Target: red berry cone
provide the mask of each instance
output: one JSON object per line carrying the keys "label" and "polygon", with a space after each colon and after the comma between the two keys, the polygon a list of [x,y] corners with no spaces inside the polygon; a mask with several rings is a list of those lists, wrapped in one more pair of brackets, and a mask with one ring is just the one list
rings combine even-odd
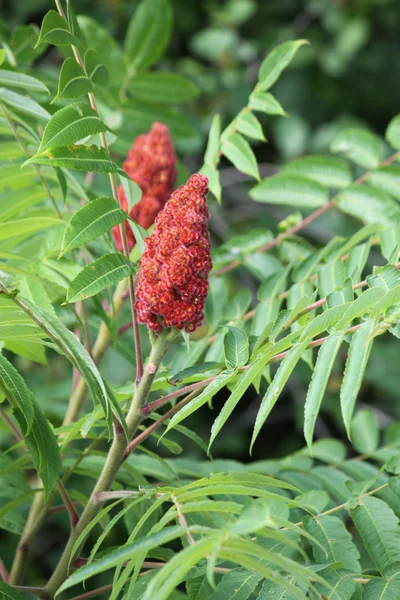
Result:
{"label": "red berry cone", "polygon": [[[173,191],[177,175],[176,166],[176,157],[167,126],[155,121],[149,133],[139,136],[134,143],[123,166],[130,178],[138,184],[142,191],[142,197],[139,203],[132,208],[130,215],[138,224],[147,229],[153,224],[156,217]],[[117,249],[122,251],[122,244],[119,227],[113,227],[112,233]],[[118,190],[120,205],[128,213],[128,204],[122,185]],[[124,223],[128,238],[128,243],[130,250],[135,244],[135,239],[130,227]]]}
{"label": "red berry cone", "polygon": [[192,332],[201,325],[208,288],[208,275],[212,267],[208,228],[207,224],[209,215],[206,200],[208,189],[208,181],[205,176],[197,174],[190,177],[187,183],[174,192],[156,219],[156,224],[153,234],[145,240],[146,248],[140,262],[139,278],[136,293],[136,307],[139,321],[158,333],[162,327],[174,327]]}

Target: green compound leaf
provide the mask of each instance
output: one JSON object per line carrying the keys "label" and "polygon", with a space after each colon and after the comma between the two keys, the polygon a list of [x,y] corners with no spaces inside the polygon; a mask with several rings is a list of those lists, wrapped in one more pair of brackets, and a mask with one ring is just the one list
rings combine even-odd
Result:
{"label": "green compound leaf", "polygon": [[111,230],[112,227],[123,222],[127,216],[118,203],[112,198],[103,197],[93,200],[83,207],[76,213],[73,216],[65,231],[61,249],[60,256],[73,249],[81,246],[96,239],[101,235]]}
{"label": "green compound leaf", "polygon": [[57,167],[63,167],[83,171],[108,173],[117,171],[118,167],[111,159],[107,151],[94,145],[87,146],[83,145],[71,145],[64,147],[60,147],[45,151],[32,157],[23,164],[23,166],[33,163]]}
{"label": "green compound leaf", "polygon": [[64,18],[57,12],[51,9],[45,16],[43,20],[38,40],[36,44],[35,48],[44,42],[47,43],[59,46],[68,46],[77,42],[69,29],[68,24]]}
{"label": "green compound leaf", "polygon": [[329,198],[326,188],[314,180],[299,174],[286,173],[276,175],[263,180],[250,190],[250,197],[254,200],[258,202],[282,205],[287,205],[299,208],[303,207],[308,208],[316,208],[321,206],[327,202]]}
{"label": "green compound leaf", "polygon": [[73,57],[71,57],[66,59],[61,69],[59,78],[57,96],[52,100],[52,104],[60,98],[69,99],[75,99],[93,91],[93,85],[90,79],[88,78],[83,70]]}
{"label": "green compound leaf", "polygon": [[116,252],[111,254],[106,254],[85,267],[72,282],[67,292],[67,302],[74,303],[92,296],[128,277],[134,271],[134,265],[123,255]]}
{"label": "green compound leaf", "polygon": [[54,114],[46,125],[40,145],[37,152],[38,155],[50,149],[71,145],[78,141],[95,134],[106,131],[107,127],[100,119],[97,113],[90,107],[84,104],[76,104],[67,106],[59,110]]}

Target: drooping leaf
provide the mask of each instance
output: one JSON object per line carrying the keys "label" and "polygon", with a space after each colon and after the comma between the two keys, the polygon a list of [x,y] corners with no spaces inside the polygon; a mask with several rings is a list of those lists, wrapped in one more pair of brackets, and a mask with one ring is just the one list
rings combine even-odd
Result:
{"label": "drooping leaf", "polygon": [[122,210],[117,202],[112,198],[103,197],[93,200],[78,211],[73,216],[65,231],[60,254],[60,256],[71,250],[96,239],[101,235],[111,230],[112,227],[123,222],[126,218],[126,213]]}
{"label": "drooping leaf", "polygon": [[122,565],[123,562],[142,555],[152,549],[174,540],[185,534],[184,529],[180,526],[165,527],[162,531],[138,540],[132,544],[126,545],[118,549],[111,552],[104,557],[81,568],[76,571],[62,584],[57,593],[58,594],[67,589],[81,582],[118,565]]}
{"label": "drooping leaf", "polygon": [[220,115],[216,114],[213,118],[209,133],[208,141],[206,150],[205,155],[205,163],[209,165],[214,166],[217,164],[221,130],[221,122]]}
{"label": "drooping leaf", "polygon": [[132,96],[142,102],[153,102],[156,97],[158,102],[168,104],[178,104],[187,102],[196,97],[199,93],[197,86],[193,84],[190,80],[177,73],[157,72],[150,72],[148,73],[142,73],[133,78],[129,89]]}
{"label": "drooping leaf", "polygon": [[261,405],[257,414],[256,420],[251,442],[251,448],[252,448],[257,437],[268,416],[278,400],[281,392],[287,381],[301,357],[308,344],[307,339],[306,341],[293,346],[283,360],[274,378],[262,400]]}
{"label": "drooping leaf", "polygon": [[328,194],[326,189],[319,183],[303,175],[289,173],[287,174],[279,174],[265,179],[251,189],[250,195],[253,200],[259,202],[297,207],[316,208],[328,201]]}
{"label": "drooping leaf", "polygon": [[169,40],[172,30],[172,10],[168,0],[143,0],[134,13],[129,24],[125,41],[125,45],[128,63],[133,66],[137,70],[142,70],[151,65],[159,59],[163,52]]}
{"label": "drooping leaf", "polygon": [[34,465],[43,483],[47,495],[51,492],[55,484],[61,465],[60,453],[56,439],[42,410],[16,369],[0,353],[0,387],[10,402],[19,424]]}
{"label": "drooping leaf", "polygon": [[40,217],[29,217],[21,219],[16,219],[9,222],[5,228],[3,225],[0,231],[0,240],[6,240],[17,236],[28,235],[47,228],[65,226],[65,223],[61,220],[56,218],[45,216]]}
{"label": "drooping leaf", "polygon": [[260,90],[265,91],[269,89],[274,84],[281,74],[284,69],[288,66],[301,46],[308,43],[306,40],[297,40],[295,41],[286,42],[278,46],[268,54],[262,63],[259,72],[259,84]]}
{"label": "drooping leaf", "polygon": [[107,127],[100,119],[97,113],[90,107],[84,104],[69,105],[57,111],[51,118],[47,124],[39,147],[37,153],[40,154],[47,150],[70,145],[89,136],[106,131]]}
{"label": "drooping leaf", "polygon": [[24,165],[34,163],[57,167],[63,167],[80,171],[101,172],[117,172],[117,165],[111,159],[107,151],[94,145],[89,146],[83,145],[68,145],[70,146],[54,148],[43,152],[30,158]]}
{"label": "drooping leaf", "polygon": [[304,436],[309,447],[311,448],[316,420],[320,409],[321,404],[331,373],[336,357],[343,340],[343,333],[336,333],[329,336],[328,338],[320,348],[312,377],[308,390],[304,410]]}
{"label": "drooping leaf", "polygon": [[331,151],[334,153],[342,153],[349,157],[355,163],[367,169],[376,168],[380,161],[380,146],[378,138],[373,134],[366,130],[354,128],[348,128],[340,131],[334,138],[331,143]]}
{"label": "drooping leaf", "polygon": [[21,73],[0,69],[0,85],[13,88],[17,88],[25,90],[25,92],[42,92],[49,94],[48,88],[39,80],[31,76]]}
{"label": "drooping leaf", "polygon": [[317,182],[326,187],[339,188],[347,187],[351,183],[352,179],[351,171],[346,162],[335,157],[318,155],[313,155],[299,158],[286,164],[281,171],[283,173],[292,173],[305,176]]}
{"label": "drooping leaf", "polygon": [[221,149],[222,153],[226,156],[238,170],[259,180],[259,176],[257,162],[254,154],[249,144],[242,135],[238,133],[231,134],[223,141]]}
{"label": "drooping leaf", "polygon": [[92,296],[98,293],[104,289],[113,285],[132,274],[134,268],[132,263],[123,255],[119,253],[113,253],[104,255],[85,267],[72,282],[67,292],[67,301],[74,303]]}
{"label": "drooping leaf", "polygon": [[35,118],[47,121],[50,117],[50,114],[38,103],[31,98],[12,91],[0,86],[0,100],[4,102],[9,107],[17,111]]}
{"label": "drooping leaf", "polygon": [[340,401],[343,420],[349,439],[351,434],[350,427],[356,401],[363,378],[373,341],[370,337],[374,325],[374,321],[367,321],[353,334],[348,353],[343,380],[340,392]]}

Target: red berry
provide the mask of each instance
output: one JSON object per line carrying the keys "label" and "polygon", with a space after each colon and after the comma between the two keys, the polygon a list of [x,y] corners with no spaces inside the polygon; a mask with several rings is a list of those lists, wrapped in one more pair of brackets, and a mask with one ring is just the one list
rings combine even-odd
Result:
{"label": "red berry", "polygon": [[156,219],[156,224],[153,234],[145,239],[146,249],[141,259],[136,295],[137,299],[136,306],[139,321],[146,324],[148,328],[158,332],[163,327],[174,327],[192,332],[202,324],[204,306],[208,290],[207,278],[212,266],[207,222],[209,215],[206,200],[208,189],[208,181],[205,176],[197,174],[191,176],[187,183],[174,192]]}

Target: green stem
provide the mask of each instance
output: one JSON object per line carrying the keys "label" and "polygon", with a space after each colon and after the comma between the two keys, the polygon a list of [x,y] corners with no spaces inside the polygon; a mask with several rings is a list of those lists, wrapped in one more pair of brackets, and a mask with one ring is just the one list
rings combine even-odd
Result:
{"label": "green stem", "polygon": [[[68,565],[79,553],[80,547],[73,551],[75,545],[79,537],[97,514],[100,506],[96,498],[97,493],[109,490],[117,475],[119,469],[123,462],[127,445],[127,441],[123,431],[115,430],[115,436],[101,474],[84,510],[75,528],[71,531],[69,539],[57,567],[47,585],[46,589],[51,599],[68,576]],[[126,419],[129,433],[129,439],[132,438],[140,422],[141,416],[141,408],[146,400],[158,369],[167,350],[169,330],[163,330],[157,338],[150,354],[149,360],[140,383],[137,387]]]}

